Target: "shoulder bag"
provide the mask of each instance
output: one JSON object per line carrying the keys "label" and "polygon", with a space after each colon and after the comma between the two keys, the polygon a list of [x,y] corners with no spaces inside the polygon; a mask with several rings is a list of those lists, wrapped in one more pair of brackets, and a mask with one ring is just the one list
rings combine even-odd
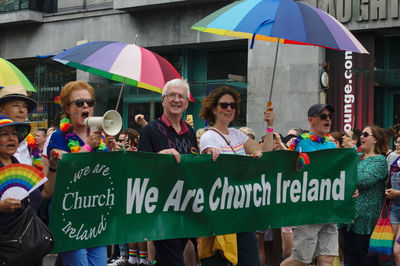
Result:
{"label": "shoulder bag", "polygon": [[386,256],[390,257],[393,256],[393,246],[395,237],[390,221],[390,212],[391,202],[386,198],[381,211],[380,216],[370,238],[369,248],[368,251],[368,255],[373,256]]}
{"label": "shoulder bag", "polygon": [[38,261],[52,250],[54,246],[54,238],[48,227],[42,222],[33,209],[30,204],[27,204],[22,214],[8,225],[0,228],[0,265],[27,265],[32,264]]}

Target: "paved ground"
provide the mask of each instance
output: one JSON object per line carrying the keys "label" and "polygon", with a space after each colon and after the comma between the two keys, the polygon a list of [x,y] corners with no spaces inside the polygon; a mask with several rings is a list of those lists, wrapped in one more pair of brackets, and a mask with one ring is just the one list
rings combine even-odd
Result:
{"label": "paved ground", "polygon": [[43,265],[41,266],[54,266],[55,264],[56,259],[56,255],[50,255],[46,256],[43,260]]}

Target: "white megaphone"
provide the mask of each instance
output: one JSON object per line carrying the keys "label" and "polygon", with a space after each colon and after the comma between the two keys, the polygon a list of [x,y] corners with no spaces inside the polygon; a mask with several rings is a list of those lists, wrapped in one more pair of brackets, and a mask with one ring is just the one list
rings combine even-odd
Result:
{"label": "white megaphone", "polygon": [[92,129],[102,129],[106,134],[110,136],[114,136],[118,134],[120,131],[122,127],[122,118],[118,112],[114,110],[109,110],[101,117],[89,117],[84,120],[84,125],[91,128]]}

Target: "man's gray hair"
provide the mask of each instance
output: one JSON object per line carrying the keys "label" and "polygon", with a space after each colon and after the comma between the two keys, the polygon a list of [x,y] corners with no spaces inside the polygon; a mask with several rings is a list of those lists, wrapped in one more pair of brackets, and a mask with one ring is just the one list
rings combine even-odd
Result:
{"label": "man's gray hair", "polygon": [[182,79],[174,79],[169,81],[168,81],[165,85],[162,92],[162,97],[166,95],[169,87],[177,87],[181,86],[185,87],[185,88],[187,92],[187,98],[189,101],[190,97],[190,90],[189,85],[187,81]]}

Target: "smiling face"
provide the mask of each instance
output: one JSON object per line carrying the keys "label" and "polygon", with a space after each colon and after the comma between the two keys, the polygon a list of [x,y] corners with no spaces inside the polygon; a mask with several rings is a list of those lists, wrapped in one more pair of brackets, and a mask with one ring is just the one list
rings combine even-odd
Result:
{"label": "smiling face", "polygon": [[329,133],[332,121],[328,116],[325,118],[327,119],[321,119],[320,115],[329,115],[331,113],[326,109],[325,109],[320,113],[322,114],[317,114],[312,117],[309,117],[308,120],[311,126],[311,131],[312,133],[321,137],[322,137]]}
{"label": "smiling face", "polygon": [[[235,117],[236,108],[232,108],[231,104],[236,104],[235,99],[230,94],[226,94],[224,95],[218,99],[216,107],[214,107],[212,111],[215,116],[215,121],[216,123],[220,123],[229,124]],[[228,104],[227,108],[222,108],[227,104]]]}
{"label": "smiling face", "polygon": [[342,139],[343,143],[348,143],[350,145],[355,146],[357,142],[357,139],[353,139],[354,133],[353,131],[348,131],[350,132],[346,132],[343,136]]}
{"label": "smiling face", "polygon": [[187,92],[186,88],[183,86],[172,86],[172,85],[168,87],[165,97],[163,95],[162,104],[165,113],[167,117],[172,116],[177,116],[181,117],[183,113],[187,108],[189,103],[188,104]]}
{"label": "smiling face", "polygon": [[370,127],[366,127],[362,132],[360,139],[361,141],[361,145],[360,147],[361,151],[366,153],[373,152],[375,148],[375,146],[377,142],[376,138],[374,136]]}
{"label": "smiling face", "polygon": [[15,126],[9,126],[1,128],[0,129],[0,153],[1,157],[6,158],[11,158],[12,155],[16,153],[18,146],[18,140],[17,131]]}
{"label": "smiling face", "polygon": [[22,100],[9,100],[0,105],[0,113],[4,114],[8,116],[15,122],[25,122],[28,114],[28,105],[26,101]]}
{"label": "smiling face", "polygon": [[87,90],[83,89],[79,90],[76,90],[72,91],[70,98],[69,104],[66,109],[67,114],[70,119],[73,126],[76,127],[83,127],[84,125],[84,120],[88,117],[93,115],[94,107],[95,106],[89,107],[87,103],[87,102],[84,101],[82,106],[81,107],[77,106],[77,101],[80,102],[77,100],[93,100],[90,94]]}

